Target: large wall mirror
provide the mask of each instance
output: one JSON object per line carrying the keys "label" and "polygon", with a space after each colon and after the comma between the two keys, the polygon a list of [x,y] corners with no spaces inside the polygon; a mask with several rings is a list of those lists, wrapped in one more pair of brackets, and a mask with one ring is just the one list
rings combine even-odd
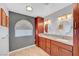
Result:
{"label": "large wall mirror", "polygon": [[57,21],[58,27],[59,28],[57,28],[60,33],[64,33],[62,34],[65,35],[71,33],[73,30],[73,26],[72,17],[72,13],[68,14],[67,14],[63,16],[59,17],[58,18],[58,23]]}
{"label": "large wall mirror", "polygon": [[15,25],[15,37],[19,37],[26,36],[32,36],[33,34],[33,27],[31,23],[29,21],[25,20],[22,20],[18,21]]}

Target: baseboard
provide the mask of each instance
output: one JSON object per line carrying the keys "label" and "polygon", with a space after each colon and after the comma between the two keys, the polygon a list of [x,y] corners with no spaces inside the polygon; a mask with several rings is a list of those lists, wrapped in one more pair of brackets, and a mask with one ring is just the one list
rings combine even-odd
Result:
{"label": "baseboard", "polygon": [[35,46],[35,45],[36,44],[32,45],[22,48],[9,52],[10,53],[11,53],[22,50],[23,49],[29,48]]}

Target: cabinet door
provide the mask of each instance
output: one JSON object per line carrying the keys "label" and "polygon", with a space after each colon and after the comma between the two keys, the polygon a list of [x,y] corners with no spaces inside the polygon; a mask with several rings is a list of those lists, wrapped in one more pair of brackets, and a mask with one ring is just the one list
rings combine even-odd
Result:
{"label": "cabinet door", "polygon": [[[35,43],[39,45],[41,47],[42,47],[42,42],[40,42],[38,38],[36,36],[40,34],[38,33],[43,33],[44,31],[44,18],[40,17],[36,17],[35,20]],[[39,44],[39,43],[40,43],[41,44]]]}
{"label": "cabinet door", "polygon": [[59,53],[58,46],[57,46],[53,44],[51,46],[51,56],[59,56]]}
{"label": "cabinet door", "polygon": [[36,34],[35,42],[36,46],[39,46],[39,38]]}
{"label": "cabinet door", "polygon": [[50,40],[48,39],[46,39],[46,47],[45,51],[50,55]]}
{"label": "cabinet door", "polygon": [[45,50],[46,49],[46,45],[45,38],[42,38],[42,49]]}
{"label": "cabinet door", "polygon": [[6,25],[7,21],[6,18],[6,14],[4,10],[2,9],[1,8],[2,12],[2,26],[6,26],[4,27],[8,26]]}
{"label": "cabinet door", "polygon": [[44,31],[44,19],[42,18],[38,18],[38,31],[39,33],[43,33]]}
{"label": "cabinet door", "polygon": [[50,48],[50,39],[46,39],[46,48]]}
{"label": "cabinet door", "polygon": [[35,20],[35,26],[36,30],[38,33],[37,34],[45,32],[44,31],[44,18],[40,17],[36,17]]}
{"label": "cabinet door", "polygon": [[40,49],[41,47],[44,51],[45,49],[45,39],[41,37],[39,37],[39,43]]}
{"label": "cabinet door", "polygon": [[59,48],[60,56],[72,56],[72,52],[69,51],[62,48]]}
{"label": "cabinet door", "polygon": [[39,47],[42,48],[42,40],[39,36]]}

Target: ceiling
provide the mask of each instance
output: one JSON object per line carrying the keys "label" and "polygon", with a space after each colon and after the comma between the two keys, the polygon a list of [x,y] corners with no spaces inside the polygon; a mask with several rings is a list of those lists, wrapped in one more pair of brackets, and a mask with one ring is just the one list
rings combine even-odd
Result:
{"label": "ceiling", "polygon": [[71,4],[67,3],[30,3],[31,7],[32,5],[33,10],[30,12],[26,10],[26,5],[27,7],[28,3],[6,3],[6,5],[9,10],[10,11],[11,11],[22,14],[31,16],[36,17],[36,16],[40,16],[44,17],[49,15],[67,6]]}

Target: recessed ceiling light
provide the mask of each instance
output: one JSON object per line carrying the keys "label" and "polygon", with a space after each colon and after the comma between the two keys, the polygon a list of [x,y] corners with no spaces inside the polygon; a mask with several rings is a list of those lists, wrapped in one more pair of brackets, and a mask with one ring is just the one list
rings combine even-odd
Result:
{"label": "recessed ceiling light", "polygon": [[32,11],[32,7],[30,6],[26,6],[26,10],[28,11]]}

